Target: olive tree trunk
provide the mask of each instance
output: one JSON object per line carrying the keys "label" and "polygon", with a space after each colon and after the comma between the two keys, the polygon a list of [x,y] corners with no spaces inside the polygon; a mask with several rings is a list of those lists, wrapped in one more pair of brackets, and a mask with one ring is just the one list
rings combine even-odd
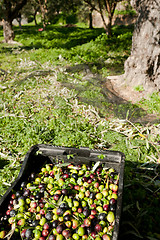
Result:
{"label": "olive tree trunk", "polygon": [[8,43],[9,42],[13,41],[14,39],[14,32],[12,28],[12,21],[11,23],[8,19],[8,21],[3,19],[2,24],[3,22],[3,30],[4,42]]}
{"label": "olive tree trunk", "polygon": [[46,9],[47,0],[43,1],[39,0],[39,4],[42,16],[43,29],[45,30],[46,26],[46,19],[47,7]]}
{"label": "olive tree trunk", "polygon": [[124,77],[128,85],[133,86],[137,86],[141,85],[145,89],[146,93],[152,93],[155,91],[160,91],[160,5],[159,0],[131,0],[132,5],[138,13],[137,22],[136,22],[132,40],[132,49],[130,57],[126,60],[124,68],[125,70]]}
{"label": "olive tree trunk", "polygon": [[27,2],[27,0],[21,0],[14,2],[16,1],[10,0],[4,0],[3,3],[3,12],[2,16],[3,20],[3,30],[4,40],[7,44],[8,43],[14,40],[14,32],[12,28],[12,23],[13,19],[17,18],[19,16],[20,12],[23,7]]}

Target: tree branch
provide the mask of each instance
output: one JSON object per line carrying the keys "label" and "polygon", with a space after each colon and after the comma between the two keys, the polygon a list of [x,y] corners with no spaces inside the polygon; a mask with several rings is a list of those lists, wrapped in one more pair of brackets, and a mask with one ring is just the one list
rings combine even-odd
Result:
{"label": "tree branch", "polygon": [[7,0],[4,0],[4,7],[5,11],[4,18],[5,20],[7,18],[8,20],[8,16],[10,19],[11,14],[12,16],[11,9],[11,1]]}
{"label": "tree branch", "polygon": [[20,10],[24,7],[27,2],[27,0],[21,0],[21,1],[17,3],[15,7],[11,12],[11,17],[10,15],[11,19],[12,20],[17,17],[18,14]]}
{"label": "tree branch", "polygon": [[84,0],[85,3],[89,5],[92,9],[100,13],[100,12],[96,7],[95,5],[90,2],[92,1]]}
{"label": "tree branch", "polygon": [[99,9],[100,13],[104,26],[105,30],[107,29],[107,25],[104,18],[102,10],[102,8],[100,0],[98,0]]}

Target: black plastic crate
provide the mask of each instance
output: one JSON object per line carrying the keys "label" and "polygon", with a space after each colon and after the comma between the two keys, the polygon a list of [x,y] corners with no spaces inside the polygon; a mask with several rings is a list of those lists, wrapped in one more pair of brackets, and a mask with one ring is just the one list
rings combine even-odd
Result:
{"label": "black plastic crate", "polygon": [[[114,168],[119,174],[119,178],[118,195],[116,211],[115,218],[115,222],[113,235],[112,240],[117,240],[118,238],[120,224],[121,210],[122,205],[123,185],[125,159],[124,153],[117,151],[113,151],[105,150],[107,151],[91,150],[88,148],[79,148],[55,147],[51,145],[41,144],[36,145],[32,146],[25,156],[23,163],[18,176],[11,186],[0,200],[0,214],[5,213],[11,196],[12,190],[17,190],[20,188],[21,182],[26,180],[32,171],[33,172],[38,173],[43,165],[47,163],[52,163],[54,164],[62,160],[71,162],[76,163],[84,163],[87,165],[90,161],[95,162],[100,161],[105,164],[105,167],[110,168]],[[103,159],[99,158],[102,153]],[[72,156],[68,159],[68,155]]]}

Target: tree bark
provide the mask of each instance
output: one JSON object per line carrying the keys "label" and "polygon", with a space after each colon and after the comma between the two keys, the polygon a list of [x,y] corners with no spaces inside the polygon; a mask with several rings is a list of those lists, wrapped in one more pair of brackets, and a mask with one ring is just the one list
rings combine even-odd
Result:
{"label": "tree bark", "polygon": [[92,29],[93,29],[93,16],[92,18],[93,9],[91,7],[89,14],[89,28]]}
{"label": "tree bark", "polygon": [[47,0],[43,1],[45,2],[42,1],[41,3],[41,0],[39,0],[39,3],[42,16],[43,29],[45,30],[46,26],[46,11],[47,13],[46,6]]}
{"label": "tree bark", "polygon": [[104,5],[106,9],[106,10],[108,13],[108,27],[107,25],[108,32],[108,36],[111,37],[112,35],[112,23],[114,12],[118,1],[119,0],[115,1],[104,0]]}
{"label": "tree bark", "polygon": [[104,18],[103,13],[101,2],[102,1],[98,0],[99,11],[104,25],[104,29],[107,30],[107,25]]}
{"label": "tree bark", "polygon": [[146,93],[152,94],[155,91],[160,91],[160,27],[159,29],[160,23],[160,7],[159,0],[132,0],[131,3],[133,7],[134,7],[138,14],[137,20],[134,31],[132,41],[132,48],[130,56],[125,63],[124,69],[125,69],[124,77],[127,84],[132,86],[136,86],[141,85],[145,89]]}
{"label": "tree bark", "polygon": [[6,43],[10,42],[14,40],[14,31],[12,29],[12,22],[8,21],[3,19],[2,24],[3,22],[3,30],[4,42]]}
{"label": "tree bark", "polygon": [[22,0],[15,4],[15,3],[10,0],[4,0],[3,9],[4,7],[4,16],[5,16],[3,20],[3,28],[4,42],[8,43],[9,42],[14,40],[14,32],[12,28],[12,23],[13,19],[14,19],[18,16],[20,11],[27,2],[27,0]]}
{"label": "tree bark", "polygon": [[107,27],[108,35],[110,38],[112,35],[112,17],[109,16],[108,19],[108,23]]}
{"label": "tree bark", "polygon": [[22,29],[22,25],[21,24],[22,18],[20,13],[17,18],[17,20],[19,24],[20,29]]}

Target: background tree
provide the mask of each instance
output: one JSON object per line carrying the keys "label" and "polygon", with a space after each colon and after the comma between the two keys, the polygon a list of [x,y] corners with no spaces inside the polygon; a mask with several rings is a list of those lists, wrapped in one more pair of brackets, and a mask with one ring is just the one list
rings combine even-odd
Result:
{"label": "background tree", "polygon": [[103,3],[101,3],[97,0],[84,0],[84,4],[82,4],[88,6],[86,7],[88,11],[89,19],[89,24],[90,28],[93,28],[93,18],[92,16],[93,10],[99,13],[101,16],[104,26],[105,29],[107,29],[107,25],[104,18],[103,7]]}
{"label": "background tree", "polygon": [[77,22],[77,18],[78,10],[81,4],[81,0],[48,0],[47,3],[47,14],[48,20],[54,23],[60,18],[62,18],[64,22],[69,23],[75,23]]}
{"label": "background tree", "polygon": [[[111,36],[112,36],[112,22],[115,10],[116,7],[118,2],[123,1],[121,0],[104,0],[104,7],[108,14],[108,23],[107,27],[108,35]],[[99,9],[101,6],[101,0],[98,0],[99,5]]]}
{"label": "background tree", "polygon": [[132,48],[131,55],[125,63],[125,72],[124,77],[126,81],[129,85],[134,86],[142,85],[146,92],[146,93],[150,93],[154,91],[160,91],[160,28],[159,30],[160,22],[160,5],[159,0],[131,0],[131,4],[138,14],[137,21],[135,25],[135,29],[133,34],[132,43]]}
{"label": "background tree", "polygon": [[36,17],[36,16],[39,11],[41,18],[42,23],[43,25],[44,30],[45,29],[48,22],[54,23],[58,22],[59,19],[64,22],[66,23],[67,22],[75,23],[77,17],[79,6],[82,5],[81,0],[34,0],[29,0],[29,1],[25,6],[22,11],[22,13],[27,19],[28,17],[29,22],[33,21],[34,18],[35,24],[37,24]]}
{"label": "background tree", "polygon": [[39,12],[41,16],[41,20],[43,25],[44,30],[46,27],[46,25],[48,21],[47,17],[48,11],[48,2],[50,2],[53,0],[29,0],[29,1],[25,6],[22,11],[23,15],[27,18],[29,22],[32,22],[34,19],[35,25],[37,25],[37,21],[36,17],[38,12]]}
{"label": "background tree", "polygon": [[79,9],[79,20],[86,23],[90,22],[89,23],[89,28],[92,29],[93,27],[93,13],[94,9],[96,11],[98,11],[98,8],[96,8],[97,2],[96,0],[95,1],[93,0],[85,0],[83,1],[82,2],[82,3]]}
{"label": "background tree", "polygon": [[45,31],[46,25],[46,23],[47,19],[46,21],[47,9],[47,0],[38,0],[39,5],[41,13],[43,26],[43,27]]}
{"label": "background tree", "polygon": [[1,0],[1,4],[3,12],[2,22],[3,24],[3,30],[4,40],[5,42],[9,42],[14,40],[14,32],[12,28],[12,21],[16,18],[17,18],[20,12],[24,6],[27,2],[27,0]]}
{"label": "background tree", "polygon": [[59,15],[61,10],[62,10],[62,0],[53,0],[51,1],[52,0],[48,1],[47,7],[48,9],[48,15],[51,19],[51,14],[53,16],[55,14]]}
{"label": "background tree", "polygon": [[35,25],[37,25],[37,21],[36,17],[39,10],[40,12],[40,7],[38,3],[38,0],[31,0],[29,1],[28,1],[24,8],[23,8],[21,12],[23,16],[27,18],[28,20],[28,22],[32,22],[34,19]]}
{"label": "background tree", "polygon": [[[92,0],[84,0],[84,2],[90,6],[90,9],[97,11],[99,13],[100,13],[104,26],[107,32],[109,37],[113,36],[112,35],[112,22],[116,6],[117,6],[117,3],[123,1],[121,0],[96,0],[98,1]],[[105,19],[105,15],[107,11],[108,19],[108,23],[106,23]]]}

